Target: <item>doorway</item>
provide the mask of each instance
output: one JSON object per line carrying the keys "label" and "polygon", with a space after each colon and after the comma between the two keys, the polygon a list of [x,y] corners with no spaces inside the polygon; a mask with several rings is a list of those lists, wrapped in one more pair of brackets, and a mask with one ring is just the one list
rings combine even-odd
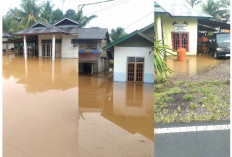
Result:
{"label": "doorway", "polygon": [[144,72],[144,58],[140,57],[128,57],[127,60],[127,81],[130,82],[143,82]]}
{"label": "doorway", "polygon": [[52,44],[50,43],[42,43],[42,57],[52,57]]}

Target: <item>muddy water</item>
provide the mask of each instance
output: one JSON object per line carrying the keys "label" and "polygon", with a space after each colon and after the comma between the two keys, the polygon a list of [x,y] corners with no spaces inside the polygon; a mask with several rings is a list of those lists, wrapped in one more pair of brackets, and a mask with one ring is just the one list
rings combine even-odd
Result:
{"label": "muddy water", "polygon": [[82,75],[78,76],[78,62],[74,59],[57,59],[53,64],[49,59],[29,58],[25,62],[23,57],[10,56],[3,56],[3,153],[4,157],[10,157],[14,156],[21,157],[89,157],[154,157],[153,112],[153,86],[149,84],[114,83],[110,74],[106,74],[99,77],[91,77]]}
{"label": "muddy water", "polygon": [[215,59],[211,56],[187,56],[186,61],[181,61],[183,62],[178,61],[175,59],[166,58],[166,62],[168,66],[171,70],[173,70],[172,76],[178,76],[182,75],[189,76],[193,76],[199,74],[204,73],[224,62],[223,60],[217,60]]}

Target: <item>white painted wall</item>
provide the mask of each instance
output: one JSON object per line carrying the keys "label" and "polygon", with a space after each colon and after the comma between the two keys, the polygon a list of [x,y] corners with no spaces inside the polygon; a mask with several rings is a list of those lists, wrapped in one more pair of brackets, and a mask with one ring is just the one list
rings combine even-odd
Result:
{"label": "white painted wall", "polygon": [[[38,44],[39,56],[42,57],[42,40],[52,40],[52,35],[38,35]],[[55,35],[56,40],[57,39],[61,39],[61,35],[57,34],[59,35]]]}
{"label": "white painted wall", "polygon": [[79,51],[78,47],[73,47],[73,44],[71,43],[71,39],[73,39],[77,38],[77,35],[62,35],[62,39],[61,52],[61,57],[64,58],[78,58],[78,52],[79,54],[78,50]]}
{"label": "white painted wall", "polygon": [[[127,58],[130,57],[144,57],[144,80],[146,83],[146,75],[149,75],[154,77],[154,53],[152,52],[149,53],[150,50],[151,52],[151,48],[147,47],[123,47],[115,46],[114,49],[114,71],[115,77],[120,76],[118,77],[123,77],[122,80],[122,81],[126,81],[127,69]],[[117,81],[116,79],[115,81]],[[150,82],[152,82],[151,80]]]}
{"label": "white painted wall", "polygon": [[[77,35],[63,35],[57,34],[59,35],[55,35],[55,39],[60,39],[62,40],[61,47],[61,58],[78,58],[78,51],[79,51],[78,47],[73,47],[73,44],[71,43],[71,39],[77,38]],[[38,42],[39,56],[42,57],[42,40],[52,40],[52,35],[39,35],[38,38]]]}

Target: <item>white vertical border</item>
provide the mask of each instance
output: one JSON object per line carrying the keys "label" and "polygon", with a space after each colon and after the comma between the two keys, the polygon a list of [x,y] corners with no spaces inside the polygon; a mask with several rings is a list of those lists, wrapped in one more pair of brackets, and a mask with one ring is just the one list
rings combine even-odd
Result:
{"label": "white vertical border", "polygon": [[[0,21],[0,36],[1,34],[0,41],[0,52],[1,50],[0,57],[0,72],[1,76],[0,74],[1,79],[0,77],[1,82],[0,87],[0,127],[1,125],[0,130],[0,157],[4,156],[3,155],[3,123],[2,119],[3,115],[2,110],[3,112],[3,107],[2,103],[3,105],[2,92],[2,75],[3,77],[2,72],[2,54],[3,56],[2,51],[2,30],[3,32],[2,27],[2,15],[3,17],[2,11],[1,11],[0,12],[0,16],[1,14]],[[1,1],[0,10],[3,10],[2,9],[2,8],[4,5],[3,1],[2,3]]]}

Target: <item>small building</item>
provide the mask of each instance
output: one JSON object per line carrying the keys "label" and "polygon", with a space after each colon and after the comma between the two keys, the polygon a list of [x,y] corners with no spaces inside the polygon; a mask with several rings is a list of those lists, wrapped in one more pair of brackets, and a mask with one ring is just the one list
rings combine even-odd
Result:
{"label": "small building", "polygon": [[107,50],[111,50],[112,53],[113,51],[114,65],[114,75],[113,77],[114,81],[127,82],[125,81],[132,82],[137,82],[154,83],[154,27],[154,23],[153,23],[142,29],[133,32],[109,44],[105,47],[103,49]]}
{"label": "small building", "polygon": [[209,19],[213,17],[209,15],[195,10],[188,4],[188,3],[183,0],[179,0],[171,1],[168,2],[160,0],[156,0],[155,3],[155,40],[159,41],[163,40],[163,44],[168,45],[171,49],[172,47],[172,53],[176,53],[178,47],[184,47],[187,51],[186,55],[197,55],[197,50],[198,28],[198,20],[201,19]]}
{"label": "small building", "polygon": [[10,50],[14,49],[14,44],[9,41],[10,38],[11,40],[12,36],[11,35],[5,32],[3,32],[2,37],[2,43],[3,41],[2,46],[2,51],[4,52],[8,52],[8,50]]}
{"label": "small building", "polygon": [[[108,57],[107,52],[101,48],[105,46],[111,41],[109,39],[108,30],[104,28],[79,28],[79,23],[68,18],[64,18],[58,22],[53,25],[41,22],[36,23],[30,27],[16,33],[15,35],[24,37],[24,55],[26,60],[28,55],[35,55],[41,57],[50,57],[54,61],[56,57],[59,58],[74,58],[79,59],[80,66],[80,72],[92,73],[91,74],[100,72],[108,68]],[[29,41],[33,41],[33,43],[28,43]],[[32,49],[34,51],[28,51]]]}

